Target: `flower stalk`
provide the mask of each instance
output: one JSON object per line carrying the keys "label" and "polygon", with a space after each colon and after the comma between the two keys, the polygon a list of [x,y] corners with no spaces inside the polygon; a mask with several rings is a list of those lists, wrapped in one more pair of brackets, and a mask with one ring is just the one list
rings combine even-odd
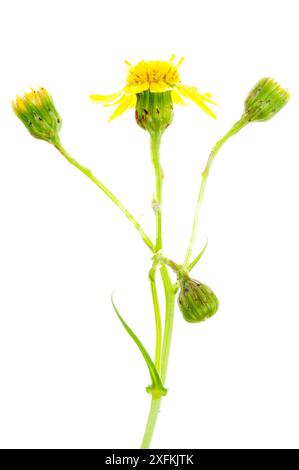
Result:
{"label": "flower stalk", "polygon": [[82,165],[68,153],[62,145],[59,139],[54,144],[55,148],[61,153],[68,162],[74,166],[92,181],[95,185],[101,189],[104,193],[122,212],[126,217],[133,225],[136,229],[145,243],[152,252],[154,251],[154,247],[153,243],[149,237],[145,232],[138,221],[135,218],[129,211],[111,191],[97,178],[94,175],[91,170]]}
{"label": "flower stalk", "polygon": [[[193,250],[194,244],[196,237],[198,226],[198,221],[207,182],[210,170],[215,158],[219,151],[226,141],[240,131],[248,122],[245,116],[242,116],[242,118],[234,124],[230,130],[220,139],[216,143],[211,151],[202,174],[201,183],[197,199],[193,220],[192,228],[190,237],[184,261],[183,266],[186,269],[189,265]],[[192,262],[189,269],[194,267],[194,266],[198,260],[196,262]]]}
{"label": "flower stalk", "polygon": [[162,193],[163,177],[163,172],[160,160],[160,153],[161,135],[159,132],[151,133],[151,144],[152,162],[154,167],[155,175],[155,193],[153,203],[153,209],[155,214],[156,222],[156,236],[155,253],[159,252],[162,248]]}

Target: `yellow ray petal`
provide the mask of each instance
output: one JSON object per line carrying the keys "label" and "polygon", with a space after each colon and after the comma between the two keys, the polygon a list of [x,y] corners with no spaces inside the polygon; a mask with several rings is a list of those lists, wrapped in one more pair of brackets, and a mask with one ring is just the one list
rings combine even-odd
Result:
{"label": "yellow ray petal", "polygon": [[218,104],[211,99],[212,94],[210,93],[203,93],[205,94],[200,94],[200,95],[204,101],[205,101],[214,105],[216,105]]}
{"label": "yellow ray petal", "polygon": [[150,83],[150,91],[153,92],[164,92],[172,88],[170,86],[164,82],[160,81],[162,82],[154,82]]}
{"label": "yellow ray petal", "polygon": [[107,95],[103,95],[95,94],[90,95],[90,99],[94,102],[99,103],[112,102],[116,100],[123,92],[123,90],[121,90],[117,92],[112,94]]}
{"label": "yellow ray petal", "polygon": [[124,93],[124,94],[120,96],[120,98],[113,102],[105,103],[104,102],[103,106],[108,107],[115,106],[122,103],[126,98],[133,95],[134,97],[135,95],[136,94],[128,93]]}
{"label": "yellow ray petal", "polygon": [[187,104],[185,102],[178,92],[179,91],[173,90],[171,93],[172,99],[174,103],[179,105],[183,105]]}
{"label": "yellow ray petal", "polygon": [[128,96],[129,96],[126,92],[123,96],[122,94],[121,97],[117,99],[119,100],[113,101],[113,103],[103,103],[103,106],[105,106],[105,108],[108,108],[112,106],[116,106],[121,103],[122,103],[124,99]]}
{"label": "yellow ray petal", "polygon": [[145,82],[141,84],[128,85],[124,88],[127,93],[133,94],[137,94],[149,89],[149,83],[147,82]]}
{"label": "yellow ray petal", "polygon": [[216,120],[216,116],[213,112],[204,102],[204,101],[208,99],[204,96],[200,95],[200,93],[195,89],[191,87],[189,87],[185,85],[177,85],[177,88],[181,94],[185,97],[190,99],[204,111]]}
{"label": "yellow ray petal", "polygon": [[212,95],[212,94],[208,92],[201,94],[197,88],[196,87],[192,87],[185,85],[181,84],[180,87],[184,89],[195,97],[197,97],[204,101],[216,105],[218,104],[211,99]]}
{"label": "yellow ray petal", "polygon": [[112,115],[110,116],[109,121],[113,120],[114,119],[124,113],[127,109],[135,107],[136,103],[136,96],[134,95],[125,95],[120,102],[120,103],[116,108]]}

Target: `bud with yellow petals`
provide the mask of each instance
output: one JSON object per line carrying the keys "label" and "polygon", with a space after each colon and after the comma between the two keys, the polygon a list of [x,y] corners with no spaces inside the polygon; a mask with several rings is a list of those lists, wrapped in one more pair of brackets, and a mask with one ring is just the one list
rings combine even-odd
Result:
{"label": "bud with yellow petals", "polygon": [[52,98],[45,88],[41,88],[38,90],[33,90],[29,93],[25,93],[23,97],[18,96],[12,104],[13,109],[15,113],[24,124],[33,137],[44,140],[50,143],[55,143],[59,142],[59,133],[62,123],[62,121],[54,105]]}

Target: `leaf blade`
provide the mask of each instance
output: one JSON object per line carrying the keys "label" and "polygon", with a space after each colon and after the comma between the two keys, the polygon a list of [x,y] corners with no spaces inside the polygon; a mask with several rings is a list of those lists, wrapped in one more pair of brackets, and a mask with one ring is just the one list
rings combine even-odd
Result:
{"label": "leaf blade", "polygon": [[129,335],[133,340],[139,349],[144,359],[149,371],[150,376],[152,381],[152,385],[146,389],[151,393],[160,392],[161,395],[165,395],[167,391],[163,386],[160,376],[153,361],[150,356],[146,349],[142,343],[133,331],[125,321],[120,314],[114,302],[113,293],[111,296],[111,300],[114,310],[120,321]]}

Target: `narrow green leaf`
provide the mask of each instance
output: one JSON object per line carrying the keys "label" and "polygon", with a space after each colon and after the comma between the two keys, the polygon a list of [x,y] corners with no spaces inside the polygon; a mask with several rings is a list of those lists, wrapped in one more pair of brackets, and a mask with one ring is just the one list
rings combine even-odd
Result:
{"label": "narrow green leaf", "polygon": [[152,383],[151,387],[148,387],[147,390],[151,393],[157,393],[161,395],[165,395],[167,391],[163,386],[161,379],[155,365],[146,349],[142,343],[125,321],[124,321],[115,305],[113,298],[113,293],[111,296],[111,301],[116,314],[126,330],[135,343],[139,349],[145,361],[148,368]]}
{"label": "narrow green leaf", "polygon": [[189,272],[193,269],[204,253],[207,247],[208,243],[208,239],[206,239],[206,242],[203,248],[200,252],[188,266],[187,268],[188,272]]}

